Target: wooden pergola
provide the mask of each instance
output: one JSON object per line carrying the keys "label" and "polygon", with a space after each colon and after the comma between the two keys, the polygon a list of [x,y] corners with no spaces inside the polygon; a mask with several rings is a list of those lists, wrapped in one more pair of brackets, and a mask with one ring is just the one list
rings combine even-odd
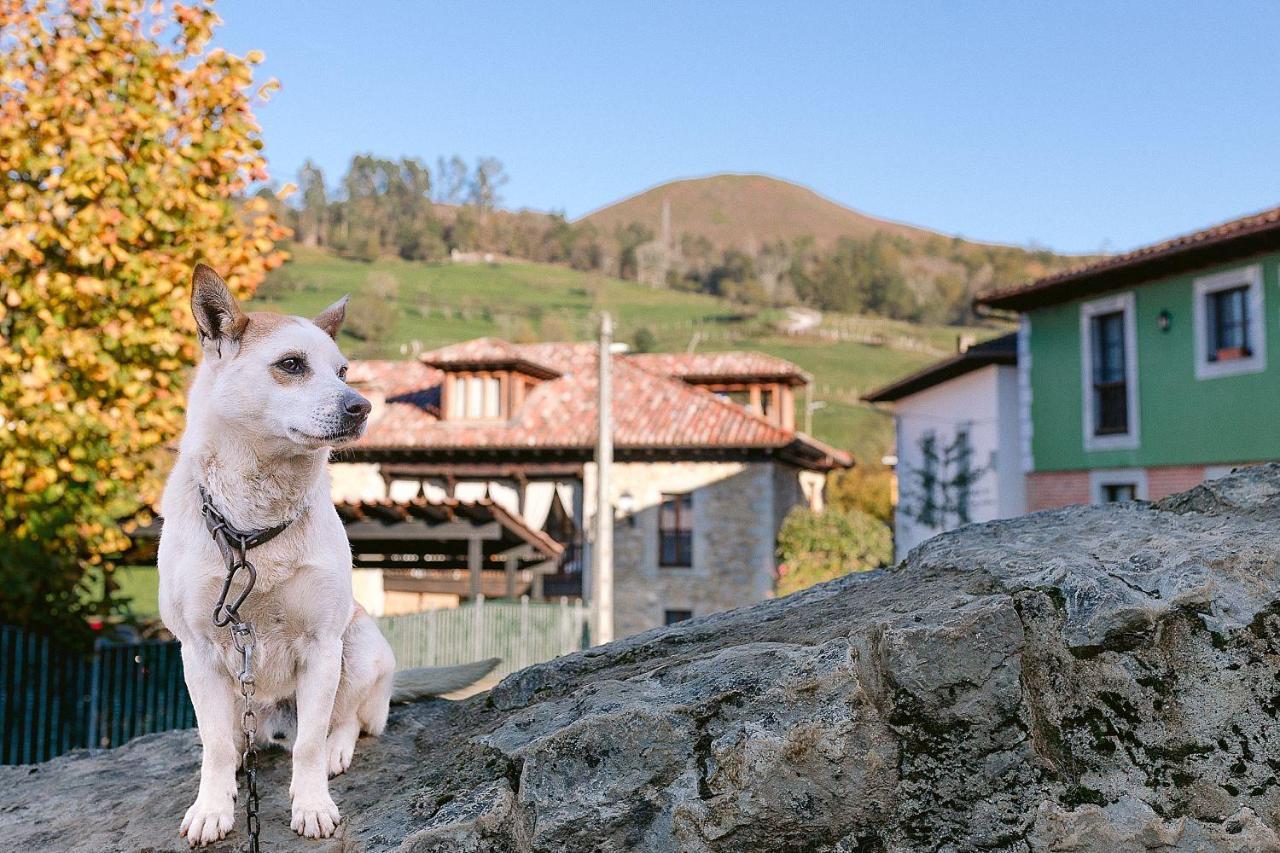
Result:
{"label": "wooden pergola", "polygon": [[542,576],[555,573],[564,547],[542,531],[532,529],[519,517],[488,498],[472,501],[455,499],[431,500],[421,497],[405,501],[377,500],[334,504],[352,545],[354,567],[383,569],[386,588],[407,592],[455,594],[475,599],[478,595],[515,597],[521,589],[540,599]]}

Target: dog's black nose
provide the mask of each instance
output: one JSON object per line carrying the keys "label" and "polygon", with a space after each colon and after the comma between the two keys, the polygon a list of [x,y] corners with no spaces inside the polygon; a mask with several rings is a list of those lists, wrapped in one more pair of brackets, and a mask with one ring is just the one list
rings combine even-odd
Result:
{"label": "dog's black nose", "polygon": [[372,407],[371,403],[366,399],[360,395],[354,392],[349,391],[344,395],[343,402],[343,409],[344,413],[348,418],[353,419],[363,418],[368,415]]}

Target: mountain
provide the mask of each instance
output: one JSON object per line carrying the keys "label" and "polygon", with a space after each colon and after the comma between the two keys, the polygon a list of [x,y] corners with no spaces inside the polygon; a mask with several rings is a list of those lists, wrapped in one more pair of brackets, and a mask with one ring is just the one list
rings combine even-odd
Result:
{"label": "mountain", "polygon": [[637,221],[660,235],[664,202],[669,204],[671,235],[676,238],[685,233],[707,238],[716,249],[736,248],[751,252],[761,245],[781,239],[788,242],[803,235],[812,236],[820,247],[828,247],[844,236],[867,238],[878,232],[902,236],[920,244],[931,238],[948,240],[952,237],[922,228],[875,217],[850,209],[797,184],[761,174],[719,174],[705,177],[670,181],[596,210],[577,221],[593,224],[604,233],[613,233],[616,229]]}

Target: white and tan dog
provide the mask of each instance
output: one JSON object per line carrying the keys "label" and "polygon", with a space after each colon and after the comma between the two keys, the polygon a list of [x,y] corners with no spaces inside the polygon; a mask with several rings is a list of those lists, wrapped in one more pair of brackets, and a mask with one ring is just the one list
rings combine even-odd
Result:
{"label": "white and tan dog", "polygon": [[243,313],[220,276],[199,264],[192,278],[192,305],[204,354],[188,396],[187,425],[162,499],[163,531],[159,545],[160,607],[164,623],[180,641],[186,681],[196,713],[203,752],[199,793],[179,826],[193,847],[222,839],[232,826],[237,770],[243,746],[238,672],[241,664],[227,627],[215,627],[211,617],[228,568],[202,517],[201,487],[230,525],[243,531],[290,523],[279,535],[248,553],[257,570],[256,586],[240,612],[256,629],[254,704],[261,742],[292,741],[291,826],[296,832],[314,838],[331,836],[340,819],[327,779],[348,769],[359,733],[380,734],[386,724],[389,702],[449,692],[480,679],[497,661],[395,674],[393,653],[371,618],[353,601],[350,546],[332,502],[327,464],[330,449],[362,435],[371,404],[345,384],[346,361],[334,342],[345,314],[345,298],[312,320],[269,313]]}

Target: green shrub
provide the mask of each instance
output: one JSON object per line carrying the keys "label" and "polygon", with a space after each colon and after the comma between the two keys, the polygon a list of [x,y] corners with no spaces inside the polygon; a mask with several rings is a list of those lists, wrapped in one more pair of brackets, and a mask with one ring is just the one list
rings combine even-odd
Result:
{"label": "green shrub", "polygon": [[866,571],[887,565],[892,555],[892,537],[887,525],[864,512],[830,508],[818,514],[805,507],[797,507],[788,514],[779,533],[777,594],[787,595],[818,583],[833,579],[855,571]]}

